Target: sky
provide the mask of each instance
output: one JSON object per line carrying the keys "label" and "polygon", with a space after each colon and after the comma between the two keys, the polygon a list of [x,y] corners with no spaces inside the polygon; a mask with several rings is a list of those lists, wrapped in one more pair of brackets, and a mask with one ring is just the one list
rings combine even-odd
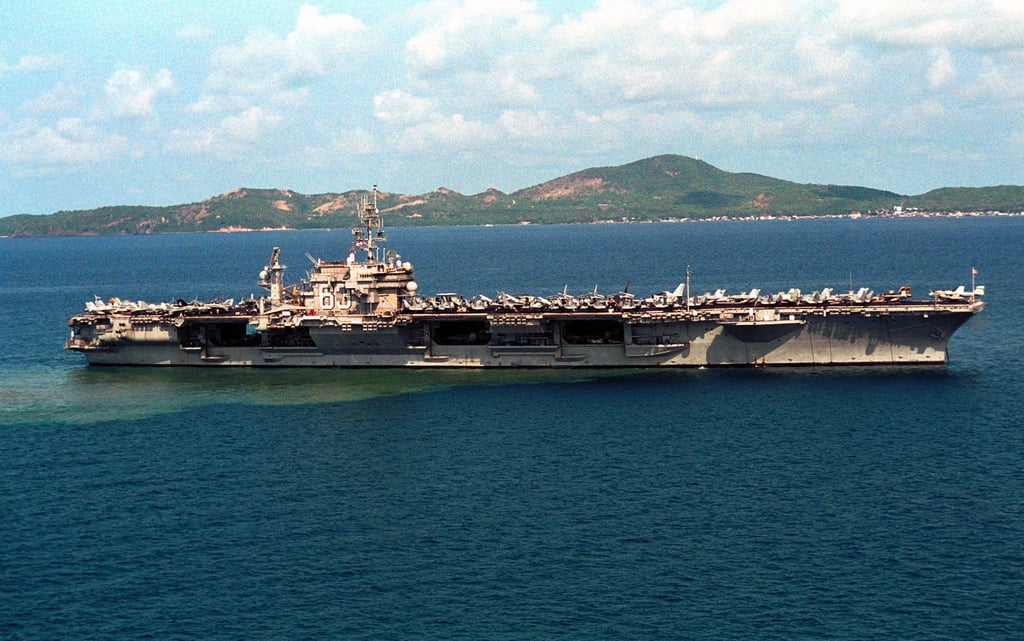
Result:
{"label": "sky", "polygon": [[727,171],[757,173],[798,182],[860,185],[915,195],[944,186],[1024,185],[1024,0],[440,0],[375,2],[342,0],[308,3],[267,0],[66,0],[59,3],[5,0],[0,5],[0,216],[127,204],[166,205],[194,202],[240,187],[281,188],[310,194],[367,188],[377,183],[383,191],[418,194],[444,186],[469,195],[494,187],[507,193],[593,166],[613,166],[667,153],[697,157]]}

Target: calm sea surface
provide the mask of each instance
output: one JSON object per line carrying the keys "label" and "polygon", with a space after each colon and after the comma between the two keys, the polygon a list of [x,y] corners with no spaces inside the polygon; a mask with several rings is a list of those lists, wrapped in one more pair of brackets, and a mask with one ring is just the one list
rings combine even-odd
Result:
{"label": "calm sea surface", "polygon": [[1024,218],[977,218],[390,230],[391,246],[414,264],[421,291],[569,293],[630,291],[642,295],[676,287],[690,267],[694,292],[870,287],[880,292],[909,284],[917,295],[970,282],[972,265],[988,290],[986,310],[955,335],[947,368],[547,372],[88,369],[81,356],[62,350],[66,320],[95,295],[155,301],[248,296],[274,245],[296,281],[310,266],[304,254],[337,259],[348,253],[345,231],[59,239],[0,239],[0,639],[1019,639],[1024,632]]}

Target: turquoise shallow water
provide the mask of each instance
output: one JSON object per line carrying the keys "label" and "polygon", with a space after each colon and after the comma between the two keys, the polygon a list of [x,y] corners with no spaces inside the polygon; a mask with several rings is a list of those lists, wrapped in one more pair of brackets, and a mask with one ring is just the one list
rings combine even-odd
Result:
{"label": "turquoise shallow water", "polygon": [[247,295],[272,245],[281,245],[293,278],[304,272],[303,251],[331,258],[348,249],[338,232],[0,241],[0,615],[0,637],[13,639],[236,638],[592,639],[597,638],[1012,639],[1024,628],[1024,379],[1021,375],[1021,219],[934,220],[503,228],[391,231],[392,244],[414,263],[423,290],[464,292],[588,290],[649,292],[674,287],[690,263],[697,289],[846,289],[850,279],[882,290],[909,283],[918,294],[967,282],[973,264],[989,289],[988,308],[955,336],[947,368],[552,372],[212,371],[85,368],[76,354],[61,351],[65,319],[95,294],[152,300]]}

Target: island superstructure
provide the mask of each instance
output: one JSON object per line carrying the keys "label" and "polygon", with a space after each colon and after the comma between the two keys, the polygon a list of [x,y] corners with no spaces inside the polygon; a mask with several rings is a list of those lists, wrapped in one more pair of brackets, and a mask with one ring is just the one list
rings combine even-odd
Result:
{"label": "island superstructure", "polygon": [[840,294],[827,290],[805,294],[795,289],[766,296],[756,289],[734,296],[723,291],[693,296],[689,290],[689,277],[674,289],[639,298],[631,293],[570,295],[567,291],[545,296],[499,292],[493,297],[443,293],[421,296],[410,263],[383,248],[386,240],[375,188],[363,203],[350,254],[342,261],[315,260],[306,280],[286,286],[279,248],[274,248],[257,281],[268,294],[240,301],[150,303],[97,299],[87,303],[85,312],[69,319],[71,334],[64,347],[83,353],[90,365],[305,367],[536,367],[540,368],[942,364],[948,361],[948,342],[955,331],[983,308],[983,286],[932,291],[927,299],[914,299],[907,287],[877,295],[865,288]]}

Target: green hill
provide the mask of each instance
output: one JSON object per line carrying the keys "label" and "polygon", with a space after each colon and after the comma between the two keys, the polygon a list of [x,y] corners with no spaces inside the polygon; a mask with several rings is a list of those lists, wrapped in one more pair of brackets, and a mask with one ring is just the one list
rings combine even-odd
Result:
{"label": "green hill", "polygon": [[[378,202],[389,226],[582,222],[729,217],[844,215],[853,211],[868,212],[890,210],[897,205],[932,212],[977,211],[1024,211],[1024,187],[945,188],[914,196],[856,186],[802,184],[755,174],[726,172],[698,159],[675,155],[663,155],[618,166],[591,168],[508,194],[493,189],[474,195],[465,195],[443,188],[421,195],[381,193]],[[365,190],[309,195],[278,189],[241,188],[197,203],[161,207],[113,206],[81,211],[63,211],[47,215],[22,215],[0,218],[0,236],[33,236],[135,234],[281,228],[299,229],[349,227],[355,222]]]}
{"label": "green hill", "polygon": [[962,212],[985,211],[1018,212],[1024,211],[1024,187],[1006,185],[980,188],[943,188],[930,191],[924,194],[906,199],[906,206],[928,211],[943,212]]}
{"label": "green hill", "polygon": [[676,155],[664,155],[615,167],[593,168],[567,176],[512,194],[520,200],[530,202],[537,211],[570,210],[585,218],[604,219],[610,216],[632,218],[705,218],[718,216],[803,215],[844,214],[856,210],[890,207],[902,197],[895,193],[865,188],[828,185],[805,185],[755,174],[726,172],[700,160]]}

